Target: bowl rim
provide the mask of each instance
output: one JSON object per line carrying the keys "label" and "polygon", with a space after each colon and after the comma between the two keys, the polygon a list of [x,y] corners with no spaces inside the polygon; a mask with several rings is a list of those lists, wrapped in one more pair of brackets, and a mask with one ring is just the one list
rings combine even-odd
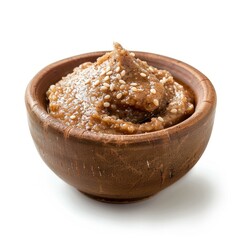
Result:
{"label": "bowl rim", "polygon": [[179,123],[168,128],[152,132],[137,134],[123,135],[101,133],[97,133],[73,126],[68,126],[53,117],[39,104],[37,95],[36,87],[41,79],[53,69],[65,64],[70,61],[77,61],[83,58],[94,57],[98,57],[110,51],[98,51],[78,55],[57,61],[48,65],[38,72],[28,84],[25,94],[25,102],[27,107],[27,111],[32,111],[42,123],[45,130],[51,128],[58,132],[62,133],[65,138],[72,137],[80,141],[88,141],[103,144],[119,144],[117,145],[126,144],[137,144],[159,140],[164,141],[171,141],[179,135],[179,131],[187,133],[193,129],[196,123],[205,119],[211,112],[215,110],[217,98],[215,90],[210,80],[205,75],[195,68],[186,63],[173,58],[153,53],[137,51],[133,51],[139,58],[144,60],[144,56],[150,58],[157,58],[170,63],[174,66],[180,67],[194,75],[203,89],[204,89],[204,93],[203,100],[195,106],[195,112],[190,117]]}

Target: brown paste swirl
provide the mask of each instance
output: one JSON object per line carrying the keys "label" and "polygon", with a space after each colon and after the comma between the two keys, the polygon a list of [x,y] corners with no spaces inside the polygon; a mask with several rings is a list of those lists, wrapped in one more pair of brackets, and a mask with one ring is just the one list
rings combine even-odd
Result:
{"label": "brown paste swirl", "polygon": [[87,62],[82,64],[74,69],[73,72],[64,77],[54,85],[51,85],[47,93],[47,97],[49,101],[49,114],[70,126],[74,126],[91,131],[112,134],[136,134],[150,132],[159,130],[169,127],[182,121],[191,115],[194,111],[194,97],[190,90],[174,80],[172,76],[168,71],[158,69],[135,57],[134,53],[130,53],[119,44],[115,42],[114,50],[97,59],[95,63]]}

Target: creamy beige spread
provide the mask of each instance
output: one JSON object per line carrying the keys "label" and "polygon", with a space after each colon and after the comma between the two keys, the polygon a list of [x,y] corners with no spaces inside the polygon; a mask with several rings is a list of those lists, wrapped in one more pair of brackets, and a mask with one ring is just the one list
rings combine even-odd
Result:
{"label": "creamy beige spread", "polygon": [[47,93],[47,97],[49,101],[49,114],[70,126],[76,126],[82,129],[97,132],[113,134],[136,134],[150,132],[160,130],[178,123],[190,116],[194,111],[194,99],[190,90],[174,80],[170,72],[150,66],[146,62],[136,58],[134,53],[130,53],[119,44],[115,42],[114,50],[100,57],[94,63],[88,62],[82,64],[74,69],[73,72],[64,77],[54,85],[51,85]]}

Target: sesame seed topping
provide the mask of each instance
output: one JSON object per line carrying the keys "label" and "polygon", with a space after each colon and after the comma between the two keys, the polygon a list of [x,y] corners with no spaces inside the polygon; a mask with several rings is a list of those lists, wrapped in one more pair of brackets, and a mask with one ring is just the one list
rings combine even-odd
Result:
{"label": "sesame seed topping", "polygon": [[155,100],[154,98],[153,103],[155,106],[159,106],[159,102],[156,98]]}
{"label": "sesame seed topping", "polygon": [[143,77],[144,77],[148,76],[144,73],[141,73],[139,74]]}
{"label": "sesame seed topping", "polygon": [[107,72],[109,72],[111,70],[110,66],[107,66],[106,71]]}
{"label": "sesame seed topping", "polygon": [[126,73],[126,71],[124,70],[121,71],[121,76],[123,77]]}
{"label": "sesame seed topping", "polygon": [[50,88],[51,91],[55,90],[56,86],[55,88],[55,85],[51,85]]}
{"label": "sesame seed topping", "polygon": [[85,81],[85,85],[86,84],[90,83],[90,79],[88,79]]}
{"label": "sesame seed topping", "polygon": [[108,88],[105,86],[101,86],[100,89],[100,91],[106,91]]}
{"label": "sesame seed topping", "polygon": [[150,65],[149,70],[152,72],[154,72],[154,70]]}
{"label": "sesame seed topping", "polygon": [[106,95],[105,97],[104,95],[104,99],[107,99],[105,100],[110,99],[111,96],[110,95]]}
{"label": "sesame seed topping", "polygon": [[125,89],[125,85],[120,85],[119,89],[120,87],[120,91],[121,90]]}
{"label": "sesame seed topping", "polygon": [[111,78],[109,76],[105,76],[107,77],[104,77],[103,81],[107,81]]}
{"label": "sesame seed topping", "polygon": [[131,51],[130,56],[135,57],[135,53],[132,52]]}
{"label": "sesame seed topping", "polygon": [[112,71],[108,71],[106,74],[107,76],[108,74],[108,76],[112,74]]}
{"label": "sesame seed topping", "polygon": [[94,84],[94,86],[96,86],[100,84],[100,81],[98,80],[96,80]]}
{"label": "sesame seed topping", "polygon": [[117,79],[121,79],[121,75],[119,74],[116,75]]}
{"label": "sesame seed topping", "polygon": [[117,99],[120,99],[122,97],[122,93],[118,93],[116,96]]}
{"label": "sesame seed topping", "polygon": [[115,87],[116,86],[112,83],[111,85],[110,83],[110,90],[113,91],[114,91]]}
{"label": "sesame seed topping", "polygon": [[135,87],[132,87],[131,90],[135,92],[139,90]]}
{"label": "sesame seed topping", "polygon": [[118,73],[120,70],[120,66],[119,66],[115,69],[116,70],[114,71]]}
{"label": "sesame seed topping", "polygon": [[123,80],[121,79],[120,78],[119,83],[124,84],[125,84],[127,83]]}
{"label": "sesame seed topping", "polygon": [[75,115],[71,115],[70,118],[71,120],[72,118],[72,120],[76,118],[76,116]]}
{"label": "sesame seed topping", "polygon": [[156,94],[156,90],[154,89],[150,89],[150,91],[152,94]]}
{"label": "sesame seed topping", "polygon": [[190,104],[187,109],[188,110],[192,110],[194,107],[194,105],[192,104]]}
{"label": "sesame seed topping", "polygon": [[164,122],[164,119],[163,118],[159,116],[158,119],[159,121]]}
{"label": "sesame seed topping", "polygon": [[102,76],[107,72],[103,70],[100,75],[101,76]]}
{"label": "sesame seed topping", "polygon": [[103,83],[103,86],[107,87],[111,86],[107,83]]}
{"label": "sesame seed topping", "polygon": [[135,83],[132,83],[129,85],[133,86],[137,86],[139,84]]}
{"label": "sesame seed topping", "polygon": [[163,84],[164,84],[169,80],[165,77],[164,77],[159,81]]}
{"label": "sesame seed topping", "polygon": [[104,101],[103,106],[107,108],[108,107],[110,107],[110,103],[109,102],[105,102]]}
{"label": "sesame seed topping", "polygon": [[128,125],[128,130],[129,132],[133,132],[134,131],[134,127],[130,125],[129,127]]}
{"label": "sesame seed topping", "polygon": [[173,113],[177,113],[177,109],[171,109],[170,112]]}

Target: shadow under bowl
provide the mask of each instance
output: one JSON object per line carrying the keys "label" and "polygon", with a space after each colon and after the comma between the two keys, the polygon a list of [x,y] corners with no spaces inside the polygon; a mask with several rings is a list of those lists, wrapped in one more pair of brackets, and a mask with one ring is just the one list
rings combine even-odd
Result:
{"label": "shadow under bowl", "polygon": [[89,61],[93,62],[106,52],[93,52],[65,59],[49,65],[38,73],[29,84],[26,90],[25,99],[30,131],[38,151],[44,161],[52,170],[56,174],[66,182],[89,196],[101,201],[126,203],[146,198],[158,192],[176,181],[189,171],[200,158],[206,147],[210,137],[213,125],[216,106],[216,94],[213,86],[206,76],[196,69],[185,63],[171,58],[151,53],[135,52],[136,57],[146,61],[152,66],[170,71],[174,77],[187,86],[195,93],[195,112],[189,118],[178,124],[163,130],[143,134],[129,135],[117,135],[97,133],[80,129],[76,127],[70,127],[49,115],[47,109],[46,92],[50,85],[54,84],[82,63]]}

